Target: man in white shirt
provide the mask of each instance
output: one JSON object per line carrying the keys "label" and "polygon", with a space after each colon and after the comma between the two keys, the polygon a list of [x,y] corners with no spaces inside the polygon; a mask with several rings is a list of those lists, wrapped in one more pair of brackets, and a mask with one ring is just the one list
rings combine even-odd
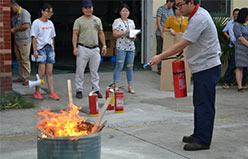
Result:
{"label": "man in white shirt", "polygon": [[188,136],[184,136],[182,141],[186,143],[183,149],[187,151],[192,151],[208,149],[210,148],[211,141],[213,132],[215,113],[215,108],[216,84],[220,77],[221,62],[220,61],[220,54],[221,50],[218,38],[217,30],[213,21],[210,15],[206,10],[202,8],[197,4],[196,0],[176,0],[176,5],[180,10],[184,16],[189,16],[189,23],[185,33],[183,35],[182,40],[177,43],[171,47],[167,50],[158,55],[155,55],[150,62],[151,65],[156,64],[170,56],[182,52],[183,49],[188,46],[188,51],[186,56],[193,75],[193,83],[194,87],[193,92],[194,118],[194,130],[192,135]]}

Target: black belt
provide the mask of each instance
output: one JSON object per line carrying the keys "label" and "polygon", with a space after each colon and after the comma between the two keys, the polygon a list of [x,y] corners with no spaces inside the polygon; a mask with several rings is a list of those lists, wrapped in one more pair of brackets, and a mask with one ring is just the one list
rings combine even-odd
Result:
{"label": "black belt", "polygon": [[40,49],[40,50],[45,48],[48,47],[53,47],[51,46],[53,45],[47,44]]}
{"label": "black belt", "polygon": [[87,46],[83,44],[79,43],[77,44],[84,47],[85,47],[89,49],[94,49],[98,47],[98,45],[94,46],[90,47],[92,46]]}

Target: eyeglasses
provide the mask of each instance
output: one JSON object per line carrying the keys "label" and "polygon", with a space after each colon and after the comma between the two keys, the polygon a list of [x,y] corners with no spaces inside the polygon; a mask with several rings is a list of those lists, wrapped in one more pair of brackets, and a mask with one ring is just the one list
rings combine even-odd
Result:
{"label": "eyeglasses", "polygon": [[45,10],[45,12],[47,12],[49,14],[54,14],[54,12],[49,10]]}
{"label": "eyeglasses", "polygon": [[176,3],[176,8],[178,8],[178,9],[182,7],[182,6],[188,4],[186,3],[178,3],[177,5]]}

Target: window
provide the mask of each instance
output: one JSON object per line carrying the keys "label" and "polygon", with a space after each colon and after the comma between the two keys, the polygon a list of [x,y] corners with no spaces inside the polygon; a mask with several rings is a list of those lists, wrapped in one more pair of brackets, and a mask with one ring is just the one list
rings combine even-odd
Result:
{"label": "window", "polygon": [[204,8],[208,10],[212,16],[225,16],[229,17],[230,15],[231,0],[198,0],[199,4]]}

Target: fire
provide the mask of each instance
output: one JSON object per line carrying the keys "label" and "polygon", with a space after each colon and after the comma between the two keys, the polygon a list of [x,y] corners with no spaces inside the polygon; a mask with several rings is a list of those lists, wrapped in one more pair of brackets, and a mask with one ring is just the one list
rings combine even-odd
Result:
{"label": "fire", "polygon": [[75,106],[76,105],[72,105],[66,110],[61,110],[57,113],[51,111],[47,109],[39,111],[38,113],[39,119],[37,126],[37,127],[42,133],[45,137],[71,137],[89,135],[93,126],[92,124],[86,122],[86,118],[79,116],[79,107]]}

